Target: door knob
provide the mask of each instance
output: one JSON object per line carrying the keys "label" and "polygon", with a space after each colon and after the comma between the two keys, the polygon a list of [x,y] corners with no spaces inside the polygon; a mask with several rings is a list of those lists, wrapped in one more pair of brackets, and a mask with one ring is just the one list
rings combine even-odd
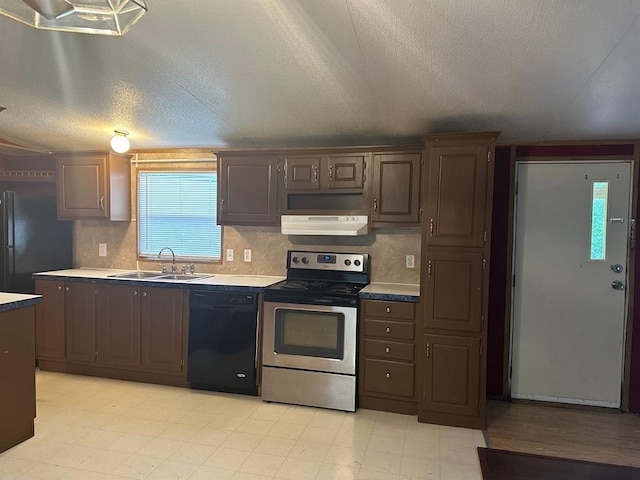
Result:
{"label": "door knob", "polygon": [[624,290],[624,285],[621,281],[617,280],[614,280],[611,285],[614,290]]}
{"label": "door knob", "polygon": [[615,273],[621,273],[623,272],[623,268],[622,265],[618,264],[613,264],[615,265],[611,265],[611,270]]}

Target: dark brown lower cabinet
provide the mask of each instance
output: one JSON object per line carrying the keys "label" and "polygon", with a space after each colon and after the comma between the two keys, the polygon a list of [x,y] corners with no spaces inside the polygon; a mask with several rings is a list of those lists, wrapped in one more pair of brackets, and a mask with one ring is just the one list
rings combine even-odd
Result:
{"label": "dark brown lower cabinet", "polygon": [[65,321],[66,343],[66,359],[69,360],[94,363],[97,357],[96,338],[96,287],[94,283],[74,282],[65,282]]}
{"label": "dark brown lower cabinet", "polygon": [[184,300],[183,291],[179,289],[159,288],[149,288],[143,287],[140,317],[141,325],[141,336],[142,368],[159,372],[180,373],[184,368],[183,334],[187,332],[183,331],[183,320]]}
{"label": "dark brown lower cabinet", "polygon": [[373,300],[362,300],[362,313],[363,319],[360,336],[360,362],[359,407],[408,414],[416,414],[415,361],[415,303],[409,303]]}
{"label": "dark brown lower cabinet", "polygon": [[[35,337],[34,307],[30,306],[0,313],[0,376],[0,382],[2,389],[0,396],[0,453],[33,436],[34,432],[34,419],[36,415],[35,382]],[[3,474],[0,467],[0,478],[6,478]]]}
{"label": "dark brown lower cabinet", "polygon": [[126,285],[100,284],[97,287],[97,329],[98,363],[107,366],[140,367],[140,304],[139,287]]}
{"label": "dark brown lower cabinet", "polygon": [[423,377],[422,410],[420,416],[427,419],[429,415],[446,414],[475,417],[479,414],[480,338],[439,335],[424,335],[426,361],[424,365]]}
{"label": "dark brown lower cabinet", "polygon": [[36,312],[36,358],[65,359],[65,296],[64,281],[44,281],[36,280],[35,285],[35,293],[43,296],[43,301],[35,306]]}
{"label": "dark brown lower cabinet", "polygon": [[[181,386],[187,386],[185,358],[187,350],[188,289],[153,287],[102,282],[38,280],[39,293],[43,295],[43,302],[36,312],[36,323],[39,327],[38,345],[56,345],[56,348],[39,348],[37,357],[41,370],[48,370]],[[60,348],[60,328],[64,332],[62,344]]]}

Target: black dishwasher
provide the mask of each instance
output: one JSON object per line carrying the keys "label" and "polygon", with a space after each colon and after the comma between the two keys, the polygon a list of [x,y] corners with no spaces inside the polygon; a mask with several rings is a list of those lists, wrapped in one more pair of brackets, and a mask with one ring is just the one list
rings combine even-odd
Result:
{"label": "black dishwasher", "polygon": [[258,313],[258,305],[257,294],[192,290],[190,294],[189,320],[188,379],[192,388],[198,389],[257,395],[256,367],[257,363],[256,347],[257,343]]}

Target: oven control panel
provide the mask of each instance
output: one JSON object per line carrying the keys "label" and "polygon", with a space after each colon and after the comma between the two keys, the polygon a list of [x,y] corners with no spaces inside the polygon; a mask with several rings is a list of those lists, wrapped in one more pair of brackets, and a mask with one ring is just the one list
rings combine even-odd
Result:
{"label": "oven control panel", "polygon": [[366,273],[368,272],[368,254],[348,253],[334,253],[320,252],[298,251],[288,251],[288,269],[300,269],[323,270]]}

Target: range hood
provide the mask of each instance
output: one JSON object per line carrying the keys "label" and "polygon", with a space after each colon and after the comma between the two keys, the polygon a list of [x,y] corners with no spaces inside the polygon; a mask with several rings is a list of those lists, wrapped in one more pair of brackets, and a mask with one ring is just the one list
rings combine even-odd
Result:
{"label": "range hood", "polygon": [[281,233],[291,235],[320,235],[353,236],[368,234],[368,216],[348,216],[326,215],[281,215]]}

